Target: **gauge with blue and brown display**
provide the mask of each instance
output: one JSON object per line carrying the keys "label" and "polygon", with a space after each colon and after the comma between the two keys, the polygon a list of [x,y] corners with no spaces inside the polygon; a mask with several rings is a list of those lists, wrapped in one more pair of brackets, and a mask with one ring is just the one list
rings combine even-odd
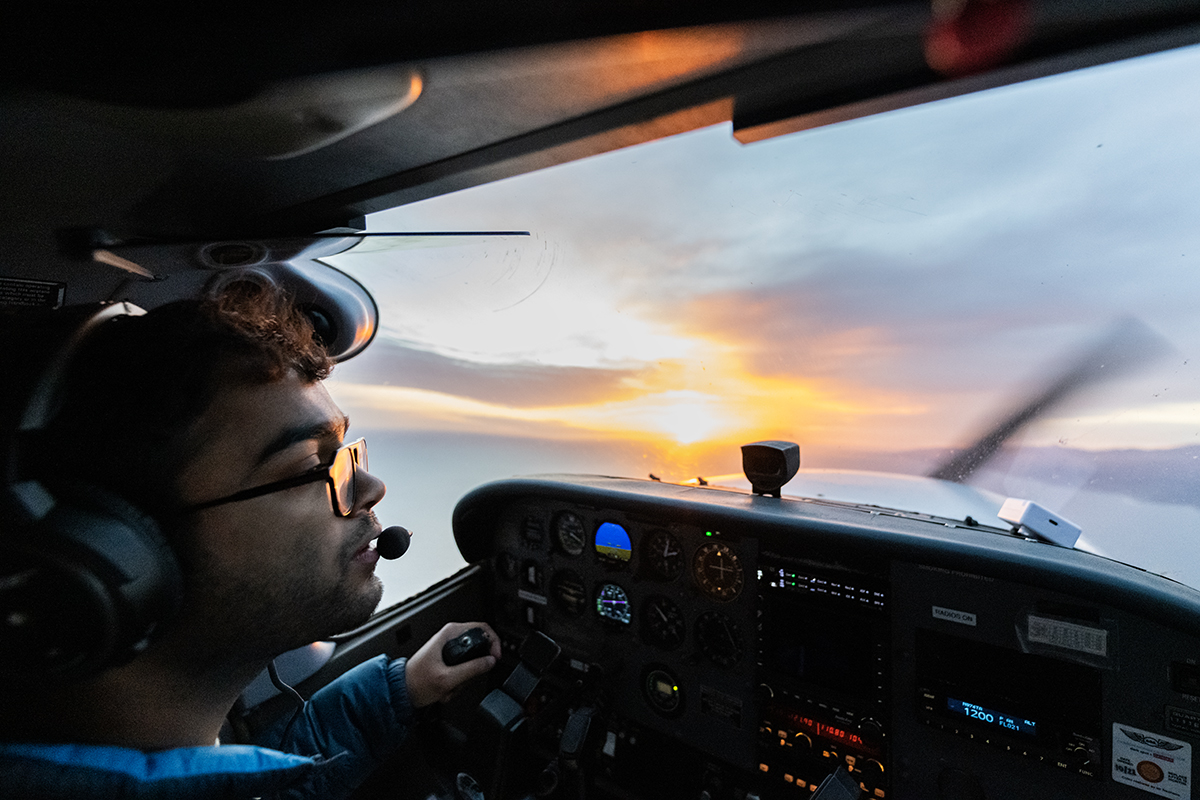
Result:
{"label": "gauge with blue and brown display", "polygon": [[595,535],[595,549],[598,555],[607,560],[619,563],[627,563],[631,560],[632,550],[631,540],[627,531],[620,525],[610,522],[604,522],[598,528]]}
{"label": "gauge with blue and brown display", "polygon": [[713,541],[707,543],[698,549],[693,559],[693,577],[702,592],[713,599],[721,601],[730,601],[737,597],[742,589],[744,581],[743,572],[738,556],[729,546],[721,542]]}
{"label": "gauge with blue and brown display", "polygon": [[629,599],[624,589],[614,583],[605,583],[599,587],[596,598],[596,611],[604,619],[624,625],[630,624],[632,617]]}

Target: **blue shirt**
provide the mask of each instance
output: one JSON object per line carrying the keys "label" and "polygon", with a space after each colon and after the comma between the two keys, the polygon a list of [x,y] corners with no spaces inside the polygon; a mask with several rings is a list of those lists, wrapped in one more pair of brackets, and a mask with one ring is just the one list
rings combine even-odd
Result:
{"label": "blue shirt", "polygon": [[405,660],[379,656],[355,667],[314,694],[294,720],[285,720],[263,736],[259,746],[237,745],[175,749],[149,752],[119,747],[73,744],[0,743],[0,797],[45,800],[64,798],[119,798],[131,800],[196,800],[214,798],[341,798],[349,794],[401,743],[414,719],[405,681]]}

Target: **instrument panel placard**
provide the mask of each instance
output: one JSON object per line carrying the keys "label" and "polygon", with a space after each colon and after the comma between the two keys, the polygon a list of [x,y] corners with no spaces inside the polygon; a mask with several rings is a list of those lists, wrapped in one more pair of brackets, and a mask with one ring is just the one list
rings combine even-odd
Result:
{"label": "instrument panel placard", "polygon": [[1112,780],[1161,796],[1185,800],[1191,797],[1191,744],[1119,723],[1114,723],[1112,737]]}

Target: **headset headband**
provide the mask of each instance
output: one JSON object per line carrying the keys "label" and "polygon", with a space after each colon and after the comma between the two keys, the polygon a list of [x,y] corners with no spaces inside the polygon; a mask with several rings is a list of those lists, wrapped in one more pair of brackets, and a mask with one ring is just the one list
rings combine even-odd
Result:
{"label": "headset headband", "polygon": [[56,354],[38,382],[28,400],[17,430],[21,432],[40,430],[47,426],[60,404],[62,388],[71,365],[78,350],[95,329],[105,322],[120,316],[142,316],[147,311],[127,301],[104,306],[85,319],[75,330]]}

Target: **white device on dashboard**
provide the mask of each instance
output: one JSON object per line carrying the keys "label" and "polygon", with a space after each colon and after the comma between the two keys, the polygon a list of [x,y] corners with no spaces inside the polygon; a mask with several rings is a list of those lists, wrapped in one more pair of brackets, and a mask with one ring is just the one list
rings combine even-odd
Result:
{"label": "white device on dashboard", "polygon": [[1081,532],[1080,527],[1062,517],[1031,501],[1014,498],[1006,499],[997,515],[1000,519],[1017,527],[1023,532],[1028,532],[1057,545],[1068,548],[1074,548]]}

